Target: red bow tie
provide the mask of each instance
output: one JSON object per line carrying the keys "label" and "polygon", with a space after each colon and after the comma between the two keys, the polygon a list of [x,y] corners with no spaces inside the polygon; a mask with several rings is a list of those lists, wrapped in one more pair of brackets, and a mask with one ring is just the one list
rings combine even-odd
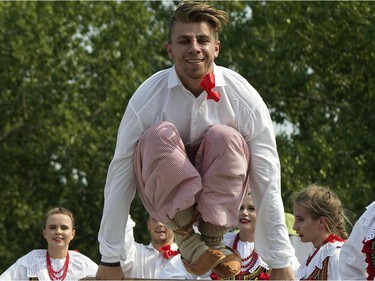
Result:
{"label": "red bow tie", "polygon": [[215,77],[213,73],[208,73],[210,74],[205,75],[202,80],[200,85],[207,93],[207,99],[212,99],[216,102],[218,102],[220,98],[220,93],[211,90],[215,87]]}
{"label": "red bow tie", "polygon": [[168,259],[180,253],[177,251],[171,250],[170,247],[171,249],[170,245],[166,245],[160,248],[161,252],[163,252],[163,256],[167,259]]}

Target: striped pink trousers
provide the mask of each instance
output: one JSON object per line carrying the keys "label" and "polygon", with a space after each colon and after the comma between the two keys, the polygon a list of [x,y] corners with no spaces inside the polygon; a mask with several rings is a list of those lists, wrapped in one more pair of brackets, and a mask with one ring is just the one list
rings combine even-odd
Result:
{"label": "striped pink trousers", "polygon": [[[249,191],[248,175],[250,160],[249,146],[239,132],[232,128],[224,125],[215,125],[208,129],[200,145],[195,148],[185,148],[181,138],[175,126],[168,122],[163,122],[147,129],[140,138],[135,154],[135,169],[140,197],[147,211],[155,218],[162,222],[166,223],[174,217],[177,212],[194,205],[201,214],[203,220],[216,225],[230,227],[237,224],[238,211],[244,197]],[[188,155],[193,155],[190,162]]]}

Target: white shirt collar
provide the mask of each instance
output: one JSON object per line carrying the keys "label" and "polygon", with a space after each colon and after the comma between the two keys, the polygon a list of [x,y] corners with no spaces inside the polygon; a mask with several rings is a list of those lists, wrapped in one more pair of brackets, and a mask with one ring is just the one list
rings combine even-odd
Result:
{"label": "white shirt collar", "polygon": [[[170,70],[170,71],[168,79],[168,89],[170,89],[179,85],[183,86],[181,81],[180,78],[179,78],[174,65]],[[222,71],[215,63],[214,65],[215,83],[215,87],[222,87],[226,85]]]}

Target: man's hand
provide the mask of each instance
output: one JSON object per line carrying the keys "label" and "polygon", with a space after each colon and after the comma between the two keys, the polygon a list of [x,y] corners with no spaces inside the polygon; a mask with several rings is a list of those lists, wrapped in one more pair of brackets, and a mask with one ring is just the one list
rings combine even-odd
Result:
{"label": "man's hand", "polygon": [[95,280],[123,280],[125,279],[121,266],[117,266],[115,267],[99,265],[98,271],[97,271],[96,275]]}
{"label": "man's hand", "polygon": [[270,280],[296,280],[294,276],[294,275],[293,271],[291,267],[286,268],[276,269],[272,268],[270,276]]}

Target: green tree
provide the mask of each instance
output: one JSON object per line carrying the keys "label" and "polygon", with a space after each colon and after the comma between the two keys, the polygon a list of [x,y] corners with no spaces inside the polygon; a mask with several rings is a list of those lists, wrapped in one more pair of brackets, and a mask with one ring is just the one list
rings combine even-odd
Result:
{"label": "green tree", "polygon": [[[72,210],[76,216],[78,235],[71,246],[99,262],[97,238],[103,203],[103,191],[107,170],[115,147],[117,130],[128,101],[135,90],[149,75],[171,65],[164,48],[167,37],[166,31],[170,9],[176,1],[167,6],[160,2],[130,2],[124,1],[102,2],[0,2],[0,121],[0,198],[3,203],[0,209],[0,273],[19,257],[32,249],[46,247],[41,231],[43,215],[51,206],[62,205]],[[290,195],[313,181],[329,186],[338,193],[354,220],[374,198],[374,172],[372,168],[375,163],[374,138],[374,43],[375,23],[374,2],[314,2],[214,1],[214,5],[228,11],[232,21],[221,33],[221,52],[217,63],[238,71],[258,90],[268,105],[275,122],[292,128],[292,132],[277,135],[282,171],[282,194],[288,211],[291,211]],[[130,211],[137,222],[136,239],[146,243],[148,236],[144,222],[145,212],[137,196]]]}
{"label": "green tree", "polygon": [[[375,98],[374,83],[375,43],[372,38],[375,34],[375,23],[374,3],[368,2],[252,2],[242,3],[247,10],[251,9],[252,17],[239,13],[237,19],[226,31],[222,46],[224,56],[223,63],[232,66],[245,76],[261,94],[270,108],[274,122],[290,126],[294,130],[289,134],[278,135],[278,144],[282,168],[282,188],[284,200],[290,211],[289,195],[310,183],[315,182],[328,186],[338,193],[347,209],[353,212],[353,221],[364,211],[364,207],[375,199],[374,150],[374,121],[375,116],[373,111]],[[239,34],[243,40],[238,40]]]}
{"label": "green tree", "polygon": [[4,203],[1,209],[0,268],[4,269],[29,250],[46,246],[41,232],[43,215],[51,206],[62,205],[75,212],[78,228],[78,238],[72,241],[72,246],[98,261],[97,235],[102,211],[103,191],[107,168],[113,154],[117,130],[128,99],[143,80],[156,70],[165,67],[169,62],[163,59],[163,22],[156,21],[151,8],[143,2],[0,2],[0,9],[0,79],[1,89],[0,112],[0,152],[1,156],[0,197]]}

